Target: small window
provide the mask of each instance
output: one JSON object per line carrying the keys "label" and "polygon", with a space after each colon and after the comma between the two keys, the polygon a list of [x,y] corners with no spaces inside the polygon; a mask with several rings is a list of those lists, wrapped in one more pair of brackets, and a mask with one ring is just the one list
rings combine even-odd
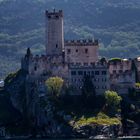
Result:
{"label": "small window", "polygon": [[78,53],[78,49],[76,49],[77,54]]}
{"label": "small window", "polygon": [[67,49],[67,54],[70,54],[71,53],[71,49]]}
{"label": "small window", "polygon": [[88,63],[84,63],[84,66],[88,66]]}
{"label": "small window", "polygon": [[125,70],[125,73],[130,72],[127,70]]}
{"label": "small window", "polygon": [[113,74],[116,74],[116,70],[113,70]]}
{"label": "small window", "polygon": [[76,71],[71,71],[71,75],[76,75]]}
{"label": "small window", "polygon": [[102,82],[106,82],[106,78],[102,78]]}
{"label": "small window", "polygon": [[76,65],[79,66],[82,64],[77,62]]}
{"label": "small window", "polygon": [[102,75],[106,75],[108,73],[106,71],[102,71]]}
{"label": "small window", "polygon": [[102,86],[102,89],[107,89],[106,86]]}
{"label": "small window", "polygon": [[84,75],[87,75],[86,71],[84,71]]}
{"label": "small window", "polygon": [[94,75],[94,71],[91,72],[92,76]]}
{"label": "small window", "polygon": [[90,71],[87,72],[90,77]]}
{"label": "small window", "polygon": [[34,68],[35,72],[37,70],[37,66],[35,66]]}
{"label": "small window", "polygon": [[88,53],[88,49],[85,49],[85,53],[87,54]]}
{"label": "small window", "polygon": [[94,62],[91,62],[90,65],[94,66],[95,65]]}
{"label": "small window", "polygon": [[124,71],[120,70],[119,69],[119,73],[122,73]]}
{"label": "small window", "polygon": [[72,79],[72,82],[74,82],[74,79]]}
{"label": "small window", "polygon": [[58,44],[56,44],[56,48],[58,48]]}
{"label": "small window", "polygon": [[75,63],[70,63],[71,66],[75,65],[73,64]]}
{"label": "small window", "polygon": [[95,71],[95,75],[99,75],[99,71]]}
{"label": "small window", "polygon": [[78,75],[83,75],[83,71],[78,71]]}
{"label": "small window", "polygon": [[48,16],[49,20],[51,17],[52,16]]}

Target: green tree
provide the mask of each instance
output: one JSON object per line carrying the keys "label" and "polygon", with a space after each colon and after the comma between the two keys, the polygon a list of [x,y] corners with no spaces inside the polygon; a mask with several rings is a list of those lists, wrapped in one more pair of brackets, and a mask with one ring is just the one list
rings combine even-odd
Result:
{"label": "green tree", "polygon": [[95,89],[93,84],[92,79],[90,76],[86,75],[85,77],[84,75],[83,82],[82,92],[87,98],[91,96],[95,96]]}
{"label": "green tree", "polygon": [[117,111],[118,111],[118,110],[120,106],[120,104],[122,100],[121,96],[120,96],[116,93],[118,92],[110,91],[109,90],[105,92],[105,95],[106,103],[108,107],[109,111],[111,111],[111,114]]}
{"label": "green tree", "polygon": [[109,106],[116,106],[120,105],[121,100],[122,100],[121,96],[118,95],[117,92],[111,91],[106,91],[105,93],[105,97],[106,101]]}
{"label": "green tree", "polygon": [[62,87],[64,83],[64,80],[62,78],[58,77],[51,77],[47,80],[46,80],[45,84],[46,84],[48,90],[53,96],[58,97],[59,97]]}
{"label": "green tree", "polygon": [[86,75],[85,77],[84,75],[83,81],[82,92],[83,102],[86,107],[94,109],[94,108],[96,104],[96,94],[94,85],[92,81],[92,78],[90,76]]}

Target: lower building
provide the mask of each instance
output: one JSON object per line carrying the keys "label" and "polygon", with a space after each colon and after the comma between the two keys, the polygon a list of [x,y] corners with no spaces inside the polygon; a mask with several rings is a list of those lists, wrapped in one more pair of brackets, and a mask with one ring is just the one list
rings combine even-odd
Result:
{"label": "lower building", "polygon": [[120,94],[128,94],[129,90],[130,89],[134,88],[136,81],[136,69],[134,60],[130,59],[121,59],[115,58],[117,59],[111,59],[108,63],[109,67],[110,81],[110,86],[111,90],[118,92]]}
{"label": "lower building", "polygon": [[133,71],[127,71],[125,72],[124,72],[118,75],[117,74],[111,75],[110,76],[110,81],[111,85],[110,83],[110,88],[114,91],[118,92],[120,94],[124,95],[129,93],[129,90],[135,87],[135,72]]}
{"label": "lower building", "polygon": [[92,80],[93,85],[95,89],[96,94],[99,95],[103,94],[105,91],[110,89],[109,74],[109,73],[108,69],[107,64],[95,63],[97,64],[84,66],[71,65],[69,68],[69,79],[70,85],[74,86],[79,89],[79,93],[77,94],[81,94],[81,89],[83,85],[84,76],[88,75]]}

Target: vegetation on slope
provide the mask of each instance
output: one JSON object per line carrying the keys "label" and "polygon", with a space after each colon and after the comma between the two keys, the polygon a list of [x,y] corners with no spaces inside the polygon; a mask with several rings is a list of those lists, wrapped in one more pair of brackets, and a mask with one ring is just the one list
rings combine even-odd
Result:
{"label": "vegetation on slope", "polygon": [[81,125],[79,126],[92,124],[105,125],[110,125],[121,124],[121,121],[117,118],[113,117],[115,118],[110,118],[110,117],[101,112],[99,113],[98,113],[96,117],[92,117],[86,118],[84,116],[81,118],[76,122],[76,126],[78,126]]}

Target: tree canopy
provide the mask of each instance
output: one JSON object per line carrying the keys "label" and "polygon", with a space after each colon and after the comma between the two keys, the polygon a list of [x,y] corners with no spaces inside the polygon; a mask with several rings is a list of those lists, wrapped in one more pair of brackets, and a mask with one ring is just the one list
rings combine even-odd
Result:
{"label": "tree canopy", "polygon": [[95,89],[93,84],[92,79],[90,76],[86,75],[85,77],[84,75],[83,82],[82,92],[85,96],[86,94],[86,97],[95,96]]}
{"label": "tree canopy", "polygon": [[47,81],[46,79],[46,83],[45,81],[48,91],[49,92],[54,96],[57,96],[57,98],[60,94],[64,81],[62,78],[58,77],[50,77]]}
{"label": "tree canopy", "polygon": [[118,95],[117,92],[111,91],[106,91],[105,94],[106,103],[110,106],[114,106],[113,107],[120,105],[121,100],[122,100],[121,96]]}

